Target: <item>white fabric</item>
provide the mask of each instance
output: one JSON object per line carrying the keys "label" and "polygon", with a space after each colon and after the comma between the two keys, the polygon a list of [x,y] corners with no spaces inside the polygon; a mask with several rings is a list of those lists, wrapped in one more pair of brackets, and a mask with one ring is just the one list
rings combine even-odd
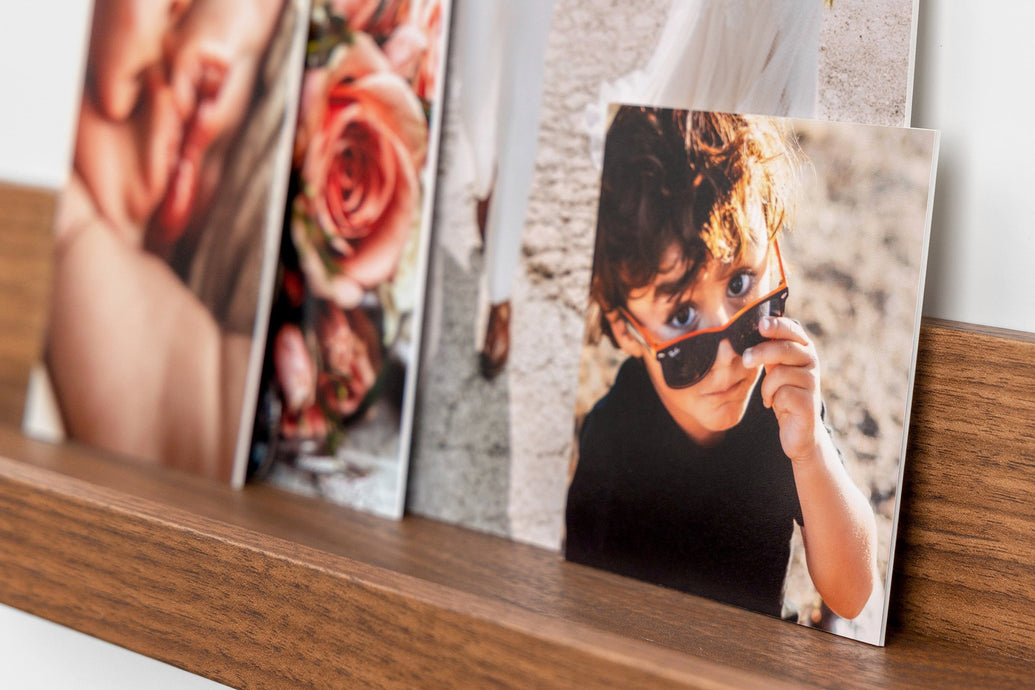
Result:
{"label": "white fabric", "polygon": [[520,255],[521,237],[534,170],[547,36],[549,29],[553,0],[461,0],[456,3],[461,128],[472,156],[474,196],[484,198],[492,191],[486,227],[485,261],[489,301],[495,305],[508,299]]}
{"label": "white fabric", "polygon": [[[601,87],[601,99],[586,112],[593,156],[599,165],[607,103],[632,103],[665,107],[807,117],[815,113],[820,23],[823,10],[823,0],[672,0],[665,26],[654,53],[645,68]],[[489,299],[494,304],[508,299],[520,256],[521,238],[534,169],[546,45],[553,0],[457,0],[455,6],[461,129],[471,155],[472,190],[477,199],[492,194],[486,228],[485,260]]]}
{"label": "white fabric", "polygon": [[655,52],[646,69],[643,97],[647,103],[668,107],[801,117],[814,115],[818,64],[819,32],[823,8],[822,0],[673,0],[666,26]]}
{"label": "white fabric", "polygon": [[453,10],[456,20],[455,39],[457,43],[456,55],[459,75],[459,111],[460,129],[471,163],[472,190],[475,197],[484,199],[491,190],[496,163],[495,146],[497,138],[500,94],[506,31],[506,21],[510,8],[508,3],[497,0],[457,0]]}
{"label": "white fabric", "polygon": [[599,102],[589,107],[586,114],[594,160],[599,164],[608,104],[619,103],[662,107],[812,118],[815,114],[818,71],[819,35],[824,3],[820,0],[672,0],[664,29],[647,67],[601,86]]}

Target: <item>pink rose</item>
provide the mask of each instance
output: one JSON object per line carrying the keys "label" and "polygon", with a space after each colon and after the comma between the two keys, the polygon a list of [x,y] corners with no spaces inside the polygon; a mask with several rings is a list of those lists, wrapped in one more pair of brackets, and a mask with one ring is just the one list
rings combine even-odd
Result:
{"label": "pink rose", "polygon": [[419,0],[413,8],[414,21],[424,35],[427,46],[417,71],[412,80],[413,87],[418,97],[425,101],[429,101],[434,97],[438,79],[443,62],[440,39],[442,30],[442,8],[440,0]]}
{"label": "pink rose", "polygon": [[404,23],[397,28],[383,45],[383,50],[386,57],[393,70],[408,82],[413,84],[417,76],[428,48],[428,38],[417,25],[410,23]]}
{"label": "pink rose", "polygon": [[351,44],[336,48],[326,67],[308,70],[305,80],[296,153],[300,158],[302,191],[296,199],[290,231],[312,292],[345,308],[356,307],[365,291],[393,277],[406,242],[415,224],[421,191],[418,173],[427,151],[427,125],[421,104],[405,81],[394,73],[381,50],[367,34],[356,33]]}
{"label": "pink rose", "polygon": [[323,370],[319,375],[318,384],[321,400],[326,407],[344,417],[355,412],[375,383],[380,362],[377,333],[365,313],[359,310],[346,314],[331,304],[320,313],[316,328],[323,361]]}
{"label": "pink rose", "polygon": [[315,399],[316,371],[301,330],[293,324],[286,324],[279,330],[274,342],[273,357],[277,380],[282,391],[285,405],[289,413],[297,413],[304,407],[313,403]]}
{"label": "pink rose", "polygon": [[440,0],[414,0],[406,20],[393,31],[383,46],[384,52],[393,69],[410,83],[417,96],[426,102],[434,96],[436,82],[441,60],[440,45],[439,41],[441,29],[442,11]]}

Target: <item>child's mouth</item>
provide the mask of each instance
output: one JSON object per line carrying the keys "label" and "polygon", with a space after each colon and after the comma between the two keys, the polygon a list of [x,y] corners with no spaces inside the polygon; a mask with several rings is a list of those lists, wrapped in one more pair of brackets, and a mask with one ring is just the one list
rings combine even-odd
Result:
{"label": "child's mouth", "polygon": [[731,384],[709,393],[706,395],[714,397],[724,397],[733,393],[743,385],[745,379],[738,379]]}

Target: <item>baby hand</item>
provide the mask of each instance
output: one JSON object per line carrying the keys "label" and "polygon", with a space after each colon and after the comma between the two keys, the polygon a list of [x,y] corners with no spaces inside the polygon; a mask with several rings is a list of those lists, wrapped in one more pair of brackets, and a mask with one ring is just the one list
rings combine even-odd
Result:
{"label": "baby hand", "polygon": [[801,325],[794,320],[784,317],[764,317],[760,323],[760,334],[769,339],[743,352],[743,364],[748,367],[765,366],[766,374],[761,389],[763,403],[774,410],[779,424],[781,444],[787,456],[797,462],[808,461],[820,447],[820,434],[825,432],[821,419],[821,407],[819,360],[815,346]]}

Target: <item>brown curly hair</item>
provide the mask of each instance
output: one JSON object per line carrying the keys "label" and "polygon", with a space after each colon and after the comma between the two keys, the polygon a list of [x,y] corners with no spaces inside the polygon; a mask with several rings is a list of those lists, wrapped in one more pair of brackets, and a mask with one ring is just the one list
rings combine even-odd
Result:
{"label": "brown curly hair", "polygon": [[[665,289],[679,295],[690,286],[710,256],[724,263],[739,260],[750,245],[773,239],[789,220],[797,187],[797,157],[777,121],[771,118],[639,107],[621,106],[614,117],[606,138],[590,298],[601,308],[600,328],[614,341],[605,314],[625,305],[629,294],[650,284],[658,274],[663,255],[675,243],[687,268],[683,278]],[[750,221],[760,207],[768,237],[757,237]]]}

